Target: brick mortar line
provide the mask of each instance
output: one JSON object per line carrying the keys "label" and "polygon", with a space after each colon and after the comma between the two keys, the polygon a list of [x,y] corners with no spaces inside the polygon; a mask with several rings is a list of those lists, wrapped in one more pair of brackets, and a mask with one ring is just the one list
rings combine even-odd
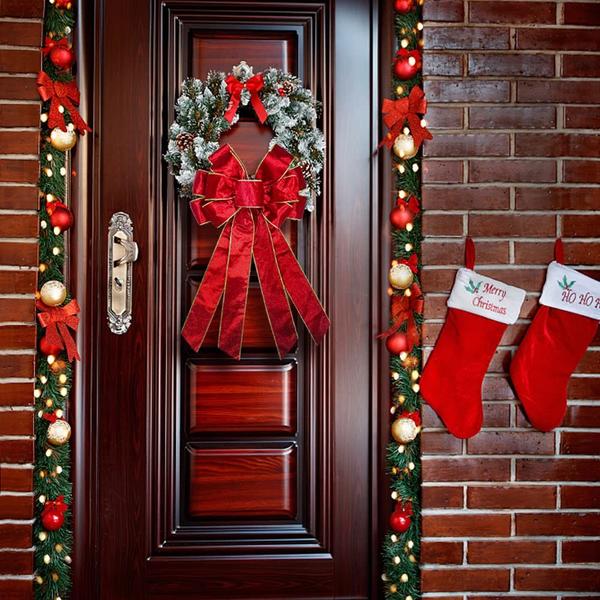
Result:
{"label": "brick mortar line", "polygon": [[473,482],[435,481],[423,481],[423,487],[429,487],[433,488],[438,487],[460,487],[466,489],[470,487],[489,487],[493,488],[498,487],[519,488],[524,486],[529,487],[555,487],[558,485],[565,485],[586,488],[593,488],[600,487],[600,482],[586,482],[582,481],[570,482],[566,482],[562,481],[557,484],[537,480],[529,482],[487,481]]}
{"label": "brick mortar line", "polygon": [[0,127],[0,133],[21,132],[32,132],[39,133],[39,129],[35,127],[20,127],[2,126],[4,127]]}
{"label": "brick mortar line", "polygon": [[530,540],[538,542],[541,541],[557,541],[563,539],[564,537],[568,537],[570,541],[600,541],[600,536],[559,536],[523,535],[511,537],[509,536],[500,536],[496,535],[487,537],[483,536],[463,536],[456,538],[453,536],[441,536],[437,537],[431,536],[423,536],[422,540],[427,542],[438,541],[450,542],[455,541],[488,541],[493,542],[510,540],[521,541],[526,541]]}
{"label": "brick mortar line", "polygon": [[39,53],[41,48],[38,46],[27,45],[5,44],[0,43],[0,50],[8,50],[23,51]]}
{"label": "brick mortar line", "polygon": [[11,23],[32,23],[42,24],[43,22],[42,18],[28,17],[14,17],[6,15],[0,17],[0,23],[4,22]]}
{"label": "brick mortar line", "polygon": [[[437,21],[423,20],[425,30],[430,29],[464,29],[483,28],[509,30],[513,27],[517,32],[521,30],[526,31],[546,29],[556,29],[563,30],[568,29],[596,31],[598,26],[592,25],[564,24],[550,23],[522,23],[516,22],[488,23],[468,20],[463,22],[455,21]],[[427,46],[427,40],[425,40],[425,46],[430,50],[434,50],[438,48]],[[537,0],[526,0],[529,2],[534,2]],[[445,52],[445,48],[440,48]]]}
{"label": "brick mortar line", "polygon": [[[438,137],[441,135],[479,135],[514,134],[512,133],[531,135],[536,137],[567,134],[574,136],[589,135],[600,136],[600,131],[596,129],[552,127],[541,129],[532,127],[528,128],[488,127],[489,128],[479,127],[465,127],[461,128],[453,127],[437,128],[433,127],[429,127],[433,133],[438,132]],[[449,159],[457,159],[462,160],[472,158],[478,158],[471,155],[467,156],[434,156],[426,154],[423,158],[425,164],[430,160]],[[567,157],[576,158],[580,158],[574,155],[567,155]],[[505,108],[521,108],[513,105]],[[433,142],[425,142],[425,148]],[[494,108],[503,108],[503,106],[498,106]]]}
{"label": "brick mortar line", "polygon": [[12,154],[0,154],[0,160],[9,160],[11,161],[15,160],[34,160],[38,161],[40,156],[36,154],[16,153]]}
{"label": "brick mortar line", "polygon": [[421,514],[431,516],[462,516],[466,514],[474,515],[491,516],[498,514],[506,515],[507,514],[543,514],[547,515],[560,514],[591,514],[600,515],[600,508],[592,508],[578,509],[564,508],[559,511],[554,508],[519,508],[515,507],[507,508],[484,508],[468,507],[466,508],[439,508],[423,509]]}

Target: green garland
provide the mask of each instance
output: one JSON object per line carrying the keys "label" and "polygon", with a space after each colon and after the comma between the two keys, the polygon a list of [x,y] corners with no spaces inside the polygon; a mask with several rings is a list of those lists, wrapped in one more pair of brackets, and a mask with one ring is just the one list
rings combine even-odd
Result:
{"label": "green garland", "polygon": [[[387,447],[387,469],[390,476],[392,499],[400,505],[411,504],[412,512],[410,526],[402,533],[387,532],[383,544],[383,568],[384,594],[390,600],[416,600],[421,598],[419,561],[421,529],[421,503],[420,499],[421,481],[420,440],[418,435],[413,441],[403,444],[393,441]],[[390,363],[392,402],[393,414],[419,412],[421,407],[418,379],[422,362],[422,350],[419,341],[407,356],[391,354]],[[422,217],[420,209],[414,216],[411,228],[394,229],[392,235],[392,261],[407,261],[416,255],[418,267],[413,281],[420,287],[422,227]],[[401,199],[415,197],[421,205],[421,151],[414,157],[407,160],[394,159],[395,187]],[[396,13],[394,25],[397,46],[412,50],[421,49],[421,6],[415,0],[413,9],[406,14]],[[394,77],[392,82],[394,98],[407,97],[415,85],[421,85],[422,77],[420,72],[411,80],[400,80]],[[414,311],[413,316],[420,336],[423,318],[421,313]]]}
{"label": "green garland", "polygon": [[[71,554],[73,541],[70,509],[66,510],[64,524],[56,530],[47,530],[42,524],[42,514],[46,503],[64,497],[64,502],[70,506],[72,501],[72,487],[70,479],[71,451],[69,442],[62,445],[53,445],[48,442],[49,421],[42,417],[47,413],[67,419],[68,400],[72,385],[72,368],[64,351],[49,357],[39,350],[36,359],[35,406],[35,454],[34,477],[35,521],[33,529],[34,559],[34,593],[37,600],[67,600],[71,589]],[[64,233],[52,227],[46,205],[56,200],[66,201],[65,194],[68,180],[71,176],[67,153],[56,148],[50,143],[49,111],[50,100],[43,102],[41,112],[40,170],[40,210],[38,291],[47,281],[65,282],[64,273],[65,250]],[[48,0],[45,7],[44,30],[45,40],[52,39],[70,38],[75,22],[71,4],[60,0]],[[50,60],[49,55],[44,55],[42,70],[54,82],[71,82],[74,78],[72,70],[60,70]],[[47,331],[38,325],[38,344]],[[70,112],[66,109],[63,115],[67,124],[72,122]],[[68,292],[64,305],[72,301]]]}

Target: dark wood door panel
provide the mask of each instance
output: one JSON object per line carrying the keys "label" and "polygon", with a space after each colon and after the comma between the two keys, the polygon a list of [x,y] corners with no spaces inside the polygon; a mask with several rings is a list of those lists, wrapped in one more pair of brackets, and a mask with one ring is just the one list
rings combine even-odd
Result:
{"label": "dark wood door panel", "polygon": [[[276,599],[281,600],[332,599],[331,590],[331,583],[335,578],[331,557],[326,555],[302,559],[291,557],[271,556],[248,559],[244,557],[235,557],[228,559],[216,559],[204,562],[183,558],[176,562],[159,557],[153,557],[146,562],[145,576],[149,597],[176,600],[183,598],[193,598],[197,600],[259,600]],[[135,597],[131,595],[122,597],[129,600]],[[351,597],[344,597],[339,600],[347,600]],[[352,600],[360,598],[353,595]]]}
{"label": "dark wood door panel", "polygon": [[287,31],[248,29],[244,32],[227,30],[211,30],[198,31],[193,34],[192,66],[194,76],[204,78],[210,70],[230,71],[231,67],[243,60],[254,67],[256,73],[270,67],[274,67],[294,72],[297,61],[297,34]]}
{"label": "dark wood door panel", "polygon": [[269,364],[251,363],[243,365],[199,364],[189,364],[190,390],[189,404],[191,433],[268,433],[293,435],[296,431],[296,362],[290,361],[278,364]]}
{"label": "dark wood door panel", "polygon": [[[90,499],[76,488],[77,545],[90,562],[77,564],[74,598],[90,599],[301,600],[326,599],[367,600],[374,575],[375,436],[372,368],[376,369],[372,299],[380,270],[374,243],[378,229],[375,166],[371,156],[376,137],[375,118],[379,102],[373,87],[376,2],[357,0],[231,0],[104,0],[93,3],[96,16],[83,23],[95,66],[94,77],[81,78],[84,90],[93,85],[94,96],[83,96],[94,108],[93,152],[94,178],[85,233],[80,227],[79,255],[88,259],[78,275],[87,300],[82,331],[86,361],[77,379],[87,387],[79,396],[90,418],[78,423],[78,482],[88,483]],[[243,360],[237,365],[216,350],[217,318],[201,351],[195,354],[180,341],[180,328],[191,302],[192,282],[198,281],[217,235],[193,224],[187,203],[180,201],[162,158],[181,79],[193,75],[204,77],[209,67],[227,71],[244,59],[258,70],[274,64],[299,75],[324,105],[319,122],[329,147],[318,208],[288,233],[305,270],[333,320],[332,331],[319,349],[302,332],[299,347],[283,360],[277,359],[259,290],[253,281],[245,326]],[[106,276],[106,227],[113,212],[129,212],[141,255],[134,267],[134,321],[126,336],[110,335],[103,321]],[[231,143],[252,170],[267,149],[271,133],[246,110],[239,125],[221,141]],[[198,368],[190,380],[190,364]]]}
{"label": "dark wood door panel", "polygon": [[190,448],[190,491],[189,510],[192,516],[233,518],[240,517],[260,517],[264,519],[281,518],[294,519],[296,514],[296,446],[288,446],[283,448],[255,448],[251,447],[230,449],[202,449]]}

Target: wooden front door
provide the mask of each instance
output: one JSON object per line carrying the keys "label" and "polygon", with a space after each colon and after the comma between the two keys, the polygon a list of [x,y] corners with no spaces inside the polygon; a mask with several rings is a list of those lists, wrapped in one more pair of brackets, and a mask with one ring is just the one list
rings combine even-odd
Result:
{"label": "wooden front door", "polygon": [[[144,0],[105,0],[82,12],[84,32],[90,37],[85,86],[94,128],[87,155],[82,147],[80,173],[92,184],[81,192],[79,214],[84,214],[74,245],[73,268],[85,309],[83,362],[79,374],[75,526],[79,560],[75,574],[75,598],[107,600],[146,598],[251,599],[374,598],[377,558],[375,525],[377,492],[376,374],[373,274],[379,272],[376,257],[373,147],[377,99],[373,85],[375,17],[368,1],[348,0],[309,2]],[[303,334],[297,349],[281,360],[277,356],[256,282],[252,280],[242,359],[234,362],[216,349],[216,326],[198,354],[181,341],[180,329],[217,238],[217,231],[196,226],[186,202],[177,198],[174,182],[162,158],[180,82],[189,75],[204,78],[210,69],[229,71],[243,59],[258,71],[272,65],[298,74],[324,105],[320,123],[329,145],[322,192],[315,211],[287,233],[306,272],[330,314],[333,326],[320,348]],[[107,231],[112,214],[119,211],[130,214],[140,256],[133,268],[133,323],[125,335],[114,335],[106,325]],[[249,113],[226,138],[252,169],[265,152],[271,133]]]}

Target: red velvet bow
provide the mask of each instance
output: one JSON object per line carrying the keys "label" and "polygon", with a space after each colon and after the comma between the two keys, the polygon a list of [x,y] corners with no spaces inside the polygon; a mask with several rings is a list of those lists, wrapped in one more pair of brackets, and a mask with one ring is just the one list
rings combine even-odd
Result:
{"label": "red velvet bow", "polygon": [[69,39],[65,37],[56,40],[48,36],[45,37],[44,45],[41,50],[43,55],[46,56],[55,48],[61,48],[70,49]]}
{"label": "red velvet bow", "polygon": [[407,418],[413,420],[416,426],[421,426],[421,417],[419,412],[417,411],[408,412],[410,411],[405,411],[396,416],[396,418]]}
{"label": "red velvet bow", "polygon": [[409,266],[412,272],[416,274],[418,271],[418,258],[416,254],[412,254],[410,258],[408,259],[403,259],[399,262],[402,264]]}
{"label": "red velvet bow", "polygon": [[250,92],[250,101],[258,118],[260,123],[264,123],[268,116],[265,108],[258,94],[259,91],[263,89],[264,85],[263,75],[260,73],[250,78],[244,84],[231,74],[225,79],[227,86],[227,90],[230,95],[230,104],[224,116],[229,123],[232,122],[238,109],[241,99],[242,90],[245,88]]}
{"label": "red velvet bow", "polygon": [[57,417],[55,412],[51,412],[53,413],[43,413],[42,418],[50,423],[54,423],[58,420],[65,420],[58,417]]}
{"label": "red velvet bow", "polygon": [[418,199],[414,196],[410,196],[407,203],[406,203],[408,208],[414,216],[418,215],[420,212],[420,204]]}
{"label": "red velvet bow", "polygon": [[53,81],[44,71],[40,71],[36,80],[40,97],[44,101],[50,100],[50,106],[48,118],[48,125],[51,129],[57,127],[61,128],[64,132],[67,129],[64,116],[59,109],[60,106],[67,110],[76,129],[82,134],[91,130],[80,115],[76,107],[79,105],[80,99],[79,91],[74,80],[67,82]]}
{"label": "red velvet bow", "polygon": [[39,300],[35,303],[39,311],[38,315],[38,319],[42,327],[46,329],[46,335],[48,342],[66,350],[69,361],[80,359],[76,344],[69,329],[76,331],[79,324],[79,318],[76,314],[80,312],[79,306],[76,300],[71,300],[67,305],[59,307],[49,307]]}
{"label": "red velvet bow", "polygon": [[408,352],[411,352],[414,345],[418,343],[419,339],[419,335],[414,315],[423,313],[424,301],[422,291],[417,283],[413,283],[409,289],[411,293],[408,296],[403,293],[392,295],[391,305],[392,325],[387,330],[377,337],[386,338],[395,333],[406,324],[406,333],[408,344]]}
{"label": "red velvet bow", "polygon": [[44,505],[44,508],[41,514],[56,513],[63,515],[70,506],[64,502],[64,495],[60,495],[54,500],[47,500]]}
{"label": "red velvet bow", "polygon": [[386,145],[388,148],[392,146],[396,137],[401,133],[406,121],[408,121],[408,125],[416,147],[420,147],[424,139],[433,139],[429,130],[421,125],[421,117],[418,115],[424,115],[427,110],[427,104],[424,93],[419,86],[414,86],[408,96],[394,100],[384,99],[382,110],[386,126],[390,129],[389,133],[385,136],[380,145]]}
{"label": "red velvet bow", "polygon": [[288,218],[300,220],[303,214],[305,201],[298,193],[306,186],[300,167],[289,169],[293,158],[286,150],[276,145],[267,153],[256,172],[254,179],[250,179],[245,169],[230,147],[225,144],[210,157],[212,171],[197,171],[193,188],[194,194],[202,196],[190,203],[193,214],[200,225],[210,222],[222,231],[183,328],[182,335],[196,352],[202,344],[218,305],[223,295],[218,347],[234,358],[240,357],[251,262],[254,257],[260,287],[278,352],[281,357],[297,343],[297,335],[288,300],[294,304],[315,341],[320,341],[329,327],[329,320],[280,229],[281,224]]}

